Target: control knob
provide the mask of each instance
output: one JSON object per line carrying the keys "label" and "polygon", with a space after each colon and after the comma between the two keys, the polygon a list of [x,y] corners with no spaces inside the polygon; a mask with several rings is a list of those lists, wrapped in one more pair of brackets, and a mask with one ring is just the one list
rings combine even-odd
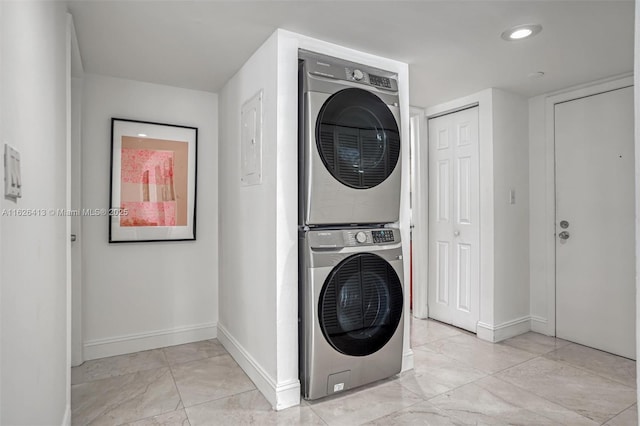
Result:
{"label": "control knob", "polygon": [[357,81],[359,81],[363,79],[364,78],[364,74],[361,70],[357,69],[356,68],[353,72],[353,79]]}
{"label": "control knob", "polygon": [[357,233],[356,233],[355,237],[357,242],[360,243],[365,243],[367,239],[367,237],[365,233],[361,231]]}

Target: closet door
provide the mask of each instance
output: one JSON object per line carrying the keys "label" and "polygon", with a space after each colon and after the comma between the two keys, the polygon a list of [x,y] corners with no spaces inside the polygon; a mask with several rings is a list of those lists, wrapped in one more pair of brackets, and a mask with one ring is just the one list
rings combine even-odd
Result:
{"label": "closet door", "polygon": [[429,120],[429,276],[428,293],[429,317],[474,332],[479,316],[479,185],[478,108],[474,107]]}

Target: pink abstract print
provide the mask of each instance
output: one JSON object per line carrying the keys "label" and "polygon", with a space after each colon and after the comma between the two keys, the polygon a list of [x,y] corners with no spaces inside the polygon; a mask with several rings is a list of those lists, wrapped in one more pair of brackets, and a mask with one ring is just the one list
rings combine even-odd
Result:
{"label": "pink abstract print", "polygon": [[120,217],[120,226],[176,226],[177,209],[176,204],[176,194],[174,181],[175,173],[175,152],[166,150],[121,148],[121,207],[128,210],[128,215]]}

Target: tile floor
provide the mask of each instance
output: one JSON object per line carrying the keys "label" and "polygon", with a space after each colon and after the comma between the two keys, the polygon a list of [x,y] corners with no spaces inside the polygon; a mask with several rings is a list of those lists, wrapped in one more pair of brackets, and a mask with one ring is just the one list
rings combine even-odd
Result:
{"label": "tile floor", "polygon": [[416,368],[397,377],[315,402],[304,402],[298,407],[275,412],[217,340],[212,340],[90,361],[72,369],[72,425],[242,425],[246,424],[329,425],[543,425],[637,425],[635,362],[561,340],[530,332],[495,345],[487,343],[470,334],[434,321],[413,319],[411,336]]}

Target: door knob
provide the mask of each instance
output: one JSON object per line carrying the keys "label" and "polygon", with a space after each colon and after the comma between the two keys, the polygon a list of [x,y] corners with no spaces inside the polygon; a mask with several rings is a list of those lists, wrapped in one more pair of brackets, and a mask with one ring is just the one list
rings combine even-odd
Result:
{"label": "door knob", "polygon": [[563,231],[559,234],[559,238],[563,240],[565,240],[569,239],[570,235],[569,232],[565,231]]}
{"label": "door knob", "polygon": [[563,229],[567,229],[569,226],[569,222],[565,220],[562,220],[560,223],[560,227]]}
{"label": "door knob", "polygon": [[454,233],[453,233],[455,237],[458,237],[460,235],[460,231],[456,231],[458,230],[454,231]]}

